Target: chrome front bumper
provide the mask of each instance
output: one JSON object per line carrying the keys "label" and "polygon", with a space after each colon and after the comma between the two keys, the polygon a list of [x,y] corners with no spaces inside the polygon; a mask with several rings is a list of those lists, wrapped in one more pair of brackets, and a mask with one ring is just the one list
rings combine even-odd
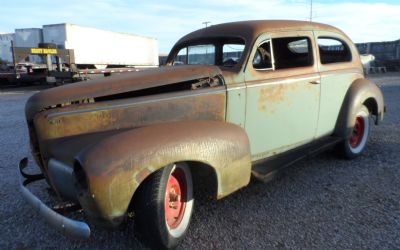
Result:
{"label": "chrome front bumper", "polygon": [[[21,174],[20,183],[20,189],[24,198],[28,201],[33,208],[53,227],[62,232],[63,234],[75,237],[87,239],[90,235],[90,228],[86,223],[68,218],[58,213],[46,205],[33,194],[29,190],[26,186],[32,182],[44,179],[43,175],[31,175],[27,174],[22,170],[28,166],[28,160],[29,159],[25,158],[20,161],[19,166],[19,170]],[[22,179],[24,176],[25,180]]]}

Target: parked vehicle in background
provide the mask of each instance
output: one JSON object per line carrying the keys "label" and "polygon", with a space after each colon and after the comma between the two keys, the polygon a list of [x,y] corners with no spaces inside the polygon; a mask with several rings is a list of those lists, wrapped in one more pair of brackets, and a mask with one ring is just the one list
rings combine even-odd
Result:
{"label": "parked vehicle in background", "polygon": [[17,64],[15,67],[11,66],[3,67],[0,71],[0,85],[25,85],[35,83],[46,83],[46,68],[38,66],[38,67],[32,64]]}
{"label": "parked vehicle in background", "polygon": [[22,194],[53,226],[70,235],[89,238],[90,230],[86,223],[70,219],[53,211],[32,194],[25,186],[30,182],[45,178],[61,199],[67,200],[82,208],[90,222],[108,227],[118,227],[130,214],[134,214],[135,229],[146,242],[154,247],[175,248],[184,237],[189,226],[198,183],[220,199],[247,185],[251,176],[264,181],[270,180],[279,170],[304,157],[334,146],[341,156],[351,159],[360,155],[366,147],[372,118],[376,125],[383,121],[384,105],[382,93],[374,83],[364,77],[359,55],[352,41],[339,29],[319,23],[275,20],[271,21],[249,21],[215,25],[190,33],[179,40],[170,53],[164,67],[83,83],[77,83],[43,91],[32,96],[26,104],[26,116],[33,155],[42,173],[34,176],[26,175],[27,159],[20,160],[21,174],[28,179],[21,183]]}

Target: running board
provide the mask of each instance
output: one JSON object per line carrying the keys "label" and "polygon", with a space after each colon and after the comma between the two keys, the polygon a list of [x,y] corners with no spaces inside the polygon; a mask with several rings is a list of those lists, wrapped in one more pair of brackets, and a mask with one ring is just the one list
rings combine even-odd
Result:
{"label": "running board", "polygon": [[336,137],[325,137],[312,142],[294,149],[288,151],[275,156],[270,157],[264,160],[260,160],[253,163],[252,170],[252,174],[255,178],[264,182],[267,182],[273,179],[279,172],[281,170],[291,165],[300,160],[310,157],[327,150],[331,148],[335,145],[342,140],[342,138]]}

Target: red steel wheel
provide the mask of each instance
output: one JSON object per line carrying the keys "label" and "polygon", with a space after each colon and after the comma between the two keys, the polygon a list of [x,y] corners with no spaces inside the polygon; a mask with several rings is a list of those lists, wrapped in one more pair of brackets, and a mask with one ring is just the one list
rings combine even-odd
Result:
{"label": "red steel wheel", "polygon": [[355,125],[353,129],[352,135],[349,139],[350,146],[353,148],[357,148],[360,144],[365,134],[365,124],[364,117],[360,116],[356,117]]}
{"label": "red steel wheel", "polygon": [[187,187],[185,174],[182,169],[175,168],[169,177],[167,183],[165,198],[165,216],[166,222],[170,229],[174,229],[178,227],[181,222],[185,212],[187,200]]}
{"label": "red steel wheel", "polygon": [[362,105],[355,115],[354,124],[350,137],[346,139],[339,144],[337,148],[340,155],[348,159],[352,159],[360,155],[365,148],[368,140],[369,135],[370,125],[369,111],[366,106]]}
{"label": "red steel wheel", "polygon": [[148,244],[158,249],[168,249],[175,248],[184,237],[189,227],[194,202],[193,191],[193,182],[189,166],[185,163],[182,162],[169,165],[157,171],[148,178],[139,189],[134,201],[135,221],[135,229],[139,235],[143,237]]}
{"label": "red steel wheel", "polygon": [[175,238],[179,238],[184,235],[188,228],[193,208],[193,204],[194,200],[193,195],[193,186],[190,168],[184,163],[177,163],[172,166],[168,173],[168,178],[166,181],[165,193],[163,205],[164,205],[164,221],[169,235]]}

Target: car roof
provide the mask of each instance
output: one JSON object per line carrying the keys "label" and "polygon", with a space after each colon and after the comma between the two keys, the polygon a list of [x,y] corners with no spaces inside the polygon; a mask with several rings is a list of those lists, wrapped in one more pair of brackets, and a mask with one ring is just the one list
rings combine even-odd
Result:
{"label": "car roof", "polygon": [[214,25],[192,32],[181,38],[177,43],[178,44],[188,42],[192,40],[208,37],[219,37],[223,36],[240,37],[246,40],[246,41],[250,41],[254,39],[264,32],[278,31],[301,30],[322,30],[329,31],[345,35],[341,30],[329,25],[313,22],[306,21],[286,20],[253,20],[251,21],[243,21],[226,23]]}

